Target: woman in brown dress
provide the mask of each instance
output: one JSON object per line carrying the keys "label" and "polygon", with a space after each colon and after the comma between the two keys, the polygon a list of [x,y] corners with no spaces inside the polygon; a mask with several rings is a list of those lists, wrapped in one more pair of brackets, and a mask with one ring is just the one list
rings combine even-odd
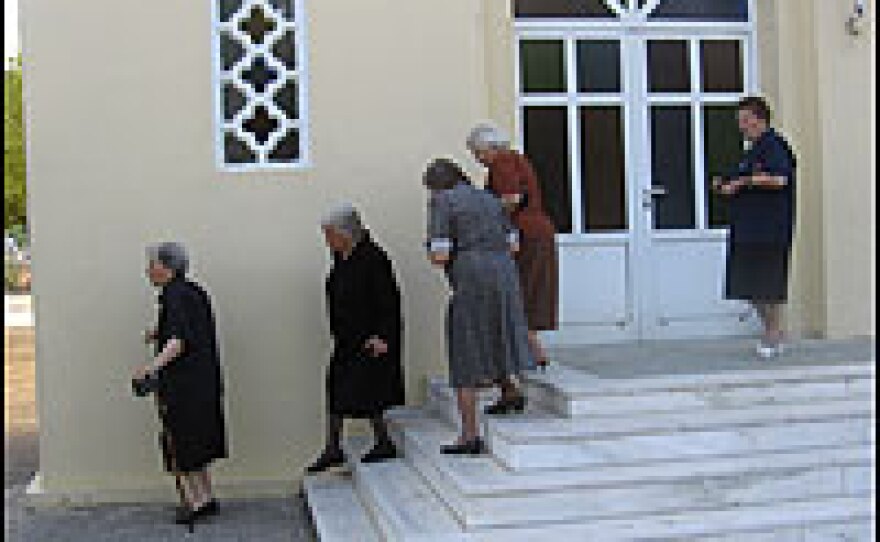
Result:
{"label": "woman in brown dress", "polygon": [[484,124],[473,129],[467,141],[467,146],[473,154],[488,170],[487,189],[501,198],[521,236],[517,264],[529,330],[529,341],[538,366],[543,368],[547,363],[547,357],[538,337],[538,331],[555,330],[558,324],[558,264],[555,240],[555,227],[544,211],[540,187],[533,167],[525,156],[510,148],[509,140],[496,128]]}

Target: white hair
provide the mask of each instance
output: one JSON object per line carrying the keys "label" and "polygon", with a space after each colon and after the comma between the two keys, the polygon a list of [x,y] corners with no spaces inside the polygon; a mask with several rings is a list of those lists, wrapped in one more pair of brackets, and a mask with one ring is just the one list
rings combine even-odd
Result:
{"label": "white hair", "polygon": [[334,207],[324,214],[321,220],[321,226],[332,228],[349,237],[355,244],[361,240],[366,233],[366,229],[361,219],[359,211],[350,203],[343,203]]}
{"label": "white hair", "polygon": [[467,146],[471,151],[486,150],[506,150],[510,148],[510,140],[502,131],[494,126],[487,124],[481,124],[472,129],[467,139]]}
{"label": "white hair", "polygon": [[186,249],[181,243],[175,242],[163,242],[152,245],[147,248],[147,256],[150,261],[159,263],[166,268],[171,270],[177,275],[182,275],[187,272],[189,265],[189,258]]}

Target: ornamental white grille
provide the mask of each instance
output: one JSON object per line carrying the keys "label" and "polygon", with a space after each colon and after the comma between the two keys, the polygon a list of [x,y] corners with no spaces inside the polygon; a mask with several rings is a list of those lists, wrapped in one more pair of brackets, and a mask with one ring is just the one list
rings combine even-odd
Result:
{"label": "ornamental white grille", "polygon": [[216,129],[218,161],[224,169],[286,168],[302,166],[306,160],[305,152],[307,139],[305,118],[306,98],[304,39],[302,0],[213,0]]}

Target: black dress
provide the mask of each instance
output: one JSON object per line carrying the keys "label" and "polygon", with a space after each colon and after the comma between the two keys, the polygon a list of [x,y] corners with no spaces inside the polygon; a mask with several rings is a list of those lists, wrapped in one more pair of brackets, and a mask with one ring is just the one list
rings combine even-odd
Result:
{"label": "black dress", "polygon": [[223,407],[223,384],[213,315],[209,295],[199,286],[180,277],[164,286],[160,298],[157,347],[157,354],[171,338],[175,337],[183,341],[183,353],[160,370],[157,398],[163,430],[160,440],[164,453],[166,470],[170,472],[198,472],[214,460],[227,457],[227,448]]}
{"label": "black dress", "polygon": [[[330,329],[334,339],[334,347],[326,378],[327,409],[332,414],[353,418],[367,418],[379,415],[389,408],[405,404],[405,397],[402,365],[403,327],[400,294],[391,263],[384,251],[367,236],[355,246],[347,260],[337,257],[326,281],[326,292]],[[364,351],[364,343],[372,336],[376,336],[388,343],[388,353],[374,358]]]}

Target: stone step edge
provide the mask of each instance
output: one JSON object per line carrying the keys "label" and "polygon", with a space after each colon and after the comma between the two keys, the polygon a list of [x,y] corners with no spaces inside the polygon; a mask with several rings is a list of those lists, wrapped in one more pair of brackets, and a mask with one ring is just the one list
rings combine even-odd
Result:
{"label": "stone step edge", "polygon": [[[618,542],[640,540],[684,540],[696,538],[742,535],[744,540],[753,535],[769,533],[788,528],[805,528],[854,523],[873,520],[874,514],[870,498],[845,498],[815,499],[772,506],[743,506],[731,510],[678,514],[665,514],[629,519],[602,520],[554,525],[551,532],[546,525],[538,525],[532,528],[488,530],[483,532],[475,531],[470,542],[531,542],[542,539],[559,540],[600,540],[604,542]],[[499,532],[506,533],[500,538],[492,536]]]}
{"label": "stone step edge", "polygon": [[[303,487],[305,498],[315,533],[321,542],[381,542],[377,529],[364,504],[360,499],[351,481],[337,476],[310,476],[303,479]],[[345,505],[341,511],[339,504]],[[354,533],[361,535],[353,538]]]}
{"label": "stone step edge", "polygon": [[[548,422],[556,426],[542,430],[525,430],[517,426],[519,422],[512,422],[501,418],[484,420],[489,436],[503,439],[508,442],[518,444],[535,444],[592,439],[614,438],[624,436],[659,435],[700,431],[755,427],[790,426],[796,424],[841,420],[870,419],[874,414],[874,406],[860,402],[837,402],[803,410],[788,409],[784,406],[762,407],[713,411],[713,417],[704,412],[702,418],[685,412],[642,417],[638,422],[630,418],[630,423],[616,426],[607,419],[574,418],[570,419],[546,418]],[[531,418],[520,418],[534,424],[545,420]]]}
{"label": "stone step edge", "polygon": [[[502,493],[507,496],[525,493],[543,493],[578,490],[625,487],[642,483],[666,483],[687,482],[699,478],[727,478],[749,474],[769,475],[776,471],[800,469],[871,465],[871,445],[853,445],[815,450],[798,449],[757,453],[737,456],[739,460],[756,462],[769,461],[762,468],[754,466],[724,469],[723,464],[730,461],[729,457],[697,458],[680,461],[658,461],[627,465],[611,464],[607,466],[587,468],[544,469],[537,472],[513,472],[498,464],[499,474],[509,475],[511,479],[549,480],[553,475],[567,476],[565,481],[539,486],[535,484],[515,486],[498,483],[475,483],[469,478],[431,460],[431,456],[412,428],[392,418],[389,423],[397,435],[407,458],[413,449],[413,456],[421,458],[440,474],[448,478],[453,488],[467,498],[492,498]],[[667,469],[682,470],[687,465],[687,471],[679,475],[669,475]],[[631,474],[616,479],[608,473],[615,471]],[[588,476],[598,471],[599,480],[590,480]],[[771,462],[774,459],[794,461],[787,463]],[[645,471],[647,476],[638,476],[640,470]],[[711,470],[716,464],[720,470]]]}
{"label": "stone step edge", "polygon": [[436,493],[435,489],[429,485],[420,472],[416,471],[408,461],[396,460],[400,468],[405,469],[404,478],[396,478],[397,484],[408,478],[404,483],[422,486],[429,508],[436,511],[436,519],[441,525],[433,530],[413,533],[408,531],[400,518],[403,513],[398,511],[394,503],[389,502],[387,496],[378,486],[387,480],[369,471],[372,466],[352,461],[352,472],[358,494],[383,535],[390,541],[427,540],[439,542],[452,542],[461,540],[462,526],[449,507]]}
{"label": "stone step edge", "polygon": [[[619,394],[627,395],[635,392],[658,391],[686,391],[694,389],[702,390],[723,387],[731,388],[744,387],[761,387],[813,382],[844,382],[856,379],[874,379],[876,372],[874,362],[861,362],[849,365],[800,367],[779,369],[760,369],[741,371],[727,371],[703,374],[661,375],[627,378],[603,378],[591,375],[587,372],[562,366],[556,366],[543,373],[528,373],[524,378],[529,384],[552,388],[560,394],[573,397],[582,396]],[[443,381],[435,377],[434,381]]]}

